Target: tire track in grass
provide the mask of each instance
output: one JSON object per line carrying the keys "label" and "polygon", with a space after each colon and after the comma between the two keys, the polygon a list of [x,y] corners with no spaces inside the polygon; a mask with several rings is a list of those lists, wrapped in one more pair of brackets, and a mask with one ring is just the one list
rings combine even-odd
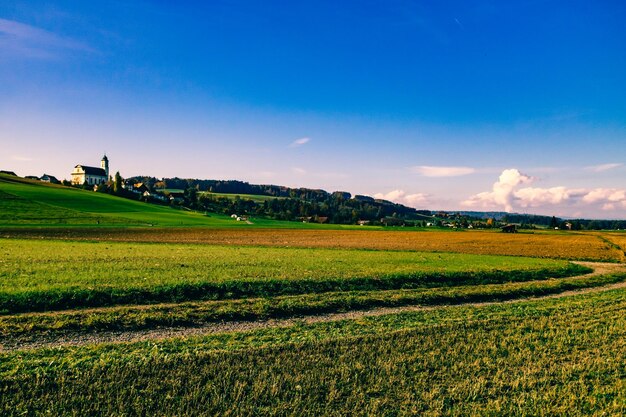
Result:
{"label": "tire track in grass", "polygon": [[[39,333],[33,336],[22,335],[4,340],[0,344],[0,352],[69,346],[76,346],[105,343],[123,343],[207,335],[220,333],[241,332],[276,327],[288,327],[303,323],[308,324],[346,320],[354,320],[359,318],[437,309],[469,306],[480,307],[501,304],[508,304],[545,299],[553,299],[594,292],[605,291],[622,288],[626,288],[626,281],[603,286],[585,288],[577,290],[567,290],[559,293],[540,296],[517,298],[505,301],[494,301],[476,302],[430,306],[414,305],[398,307],[383,307],[364,310],[353,310],[347,312],[300,316],[282,319],[272,319],[252,321],[233,321],[213,323],[192,327],[160,327],[148,329],[111,331],[100,331],[87,333],[72,331],[57,333]],[[579,278],[597,276],[613,273],[626,273],[626,264],[591,262],[575,262],[581,265],[592,268],[594,272],[578,276]]]}

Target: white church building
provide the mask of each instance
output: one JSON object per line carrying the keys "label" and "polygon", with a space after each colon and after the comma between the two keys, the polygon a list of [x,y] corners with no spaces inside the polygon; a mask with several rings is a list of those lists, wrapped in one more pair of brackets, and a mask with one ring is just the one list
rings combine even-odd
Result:
{"label": "white church building", "polygon": [[101,168],[77,164],[71,174],[71,180],[72,184],[79,185],[86,183],[90,185],[98,185],[107,182],[109,178],[109,162],[107,157],[105,154],[101,161]]}

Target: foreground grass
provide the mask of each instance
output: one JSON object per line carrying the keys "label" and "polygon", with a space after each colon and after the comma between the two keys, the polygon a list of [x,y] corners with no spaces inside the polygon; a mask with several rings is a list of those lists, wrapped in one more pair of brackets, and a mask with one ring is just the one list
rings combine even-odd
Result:
{"label": "foreground grass", "polygon": [[576,275],[589,269],[563,261],[514,257],[432,253],[253,247],[245,247],[169,244],[103,243],[3,239],[0,266],[0,311],[15,312],[122,304],[138,304],[192,300],[270,296],[335,291],[410,288],[429,286],[480,284],[538,279]]}
{"label": "foreground grass", "polygon": [[477,415],[625,415],[626,405],[626,291],[615,291],[511,305],[453,308],[336,322],[169,341],[40,350],[0,355],[0,412],[4,415],[39,415],[51,410],[57,415]]}
{"label": "foreground grass", "polygon": [[210,322],[239,321],[286,318],[308,315],[343,312],[381,307],[398,307],[411,305],[436,306],[466,303],[494,302],[558,294],[566,291],[597,287],[626,281],[626,274],[609,274],[601,276],[589,276],[526,282],[404,290],[334,292],[329,293],[249,299],[200,302],[147,306],[130,306],[85,310],[0,316],[0,335],[7,340],[18,335],[32,336],[44,332],[49,336],[56,332],[63,333],[69,331],[81,333],[106,330],[128,331],[166,326],[199,326]]}

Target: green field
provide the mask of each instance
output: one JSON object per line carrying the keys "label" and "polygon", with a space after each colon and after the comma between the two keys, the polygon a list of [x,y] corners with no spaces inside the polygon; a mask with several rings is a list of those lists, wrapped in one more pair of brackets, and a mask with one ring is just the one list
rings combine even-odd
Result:
{"label": "green field", "polygon": [[283,197],[279,197],[262,195],[242,194],[223,193],[207,192],[200,193],[208,195],[215,197],[220,197],[227,198],[231,200],[235,200],[238,197],[244,200],[249,200],[253,201],[257,203],[261,203],[272,200],[278,198],[285,198]]}
{"label": "green field", "polygon": [[125,344],[59,348],[0,354],[0,413],[7,416],[44,414],[51,409],[57,415],[355,415],[624,415],[626,411],[626,337],[626,293],[622,290],[538,302],[480,307],[459,307],[342,321],[182,339]]}
{"label": "green field", "polygon": [[347,290],[382,289],[519,281],[571,275],[585,271],[581,267],[564,261],[515,257],[410,252],[253,247],[238,247],[184,244],[99,243],[85,242],[19,240],[5,239],[2,243],[3,258],[0,264],[0,311],[21,311],[128,303],[168,302],[201,299],[233,298]]}
{"label": "green field", "polygon": [[24,314],[0,315],[0,334],[7,343],[11,337],[62,334],[69,332],[126,331],[149,329],[162,326],[189,327],[201,326],[206,324],[233,321],[252,321],[270,319],[278,319],[330,313],[368,310],[372,308],[414,306],[441,306],[468,303],[497,302],[562,293],[566,291],[595,288],[626,281],[626,273],[605,275],[547,279],[525,282],[508,282],[497,284],[478,284],[394,290],[342,291],[303,294],[294,296],[275,296],[256,298],[147,305],[133,305]]}
{"label": "green field", "polygon": [[217,215],[209,217],[198,213],[188,212],[126,199],[100,193],[21,179],[0,174],[0,225],[39,225],[54,226],[79,225],[111,225],[120,226],[124,225],[139,226],[159,225],[164,226],[229,226],[233,224],[229,217]]}

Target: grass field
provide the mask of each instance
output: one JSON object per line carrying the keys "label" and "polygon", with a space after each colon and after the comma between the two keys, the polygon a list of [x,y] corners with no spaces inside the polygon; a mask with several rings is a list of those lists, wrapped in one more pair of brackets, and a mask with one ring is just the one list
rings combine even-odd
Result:
{"label": "grass field", "polygon": [[0,311],[22,311],[119,304],[247,297],[347,290],[384,289],[516,281],[572,275],[580,272],[584,268],[561,261],[531,258],[433,253],[255,247],[242,247],[178,244],[102,243],[3,239],[2,244],[2,260],[0,264]]}
{"label": "grass field", "polygon": [[557,294],[567,291],[594,288],[626,281],[626,272],[619,274],[610,274],[556,279],[552,278],[526,282],[507,282],[496,284],[478,284],[395,290],[343,291],[304,294],[295,296],[277,296],[228,300],[133,306],[124,306],[24,314],[0,315],[0,340],[9,345],[11,337],[20,336],[32,337],[42,333],[48,336],[65,334],[69,331],[85,333],[110,330],[127,331],[156,328],[161,326],[188,327],[202,326],[206,324],[233,321],[249,321],[298,317],[302,315],[316,315],[386,307],[455,305],[465,303],[496,302]]}
{"label": "grass field", "polygon": [[546,301],[483,307],[460,307],[317,324],[142,343],[59,348],[0,354],[0,413],[7,416],[44,414],[51,409],[57,415],[408,415],[623,415],[626,411],[626,337],[626,292],[622,290]]}
{"label": "grass field", "polygon": [[[556,233],[552,232],[507,234],[491,231],[464,231],[458,232],[422,229],[373,230],[361,228],[354,230],[300,230],[264,228],[150,228],[113,228],[99,229],[75,227],[70,229],[52,228],[0,228],[0,236],[20,238],[102,241],[172,243],[190,243],[219,245],[351,249],[454,252],[472,254],[489,254],[617,262],[623,262],[625,246],[616,246],[620,235],[616,237],[607,232]],[[605,235],[616,242],[606,240]]]}
{"label": "grass field", "polygon": [[206,192],[202,192],[202,194],[209,195],[213,197],[223,197],[232,200],[236,199],[238,197],[244,200],[251,200],[257,203],[261,203],[278,198],[285,198],[283,197],[279,197],[262,195],[242,194],[222,193]]}
{"label": "grass field", "polygon": [[225,216],[214,216],[208,217],[197,213],[187,212],[84,190],[77,189],[0,175],[0,225],[35,225],[56,226],[79,225],[130,225],[195,226],[199,225],[210,226],[226,226],[234,223]]}

